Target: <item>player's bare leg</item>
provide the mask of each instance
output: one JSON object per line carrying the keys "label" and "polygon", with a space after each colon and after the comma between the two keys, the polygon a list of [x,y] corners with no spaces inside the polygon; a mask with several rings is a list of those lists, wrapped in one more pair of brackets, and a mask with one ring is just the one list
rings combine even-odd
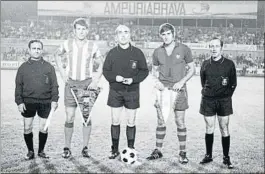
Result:
{"label": "player's bare leg", "polygon": [[222,138],[221,142],[222,140],[223,154],[223,164],[227,165],[228,169],[232,169],[233,167],[232,163],[231,163],[229,154],[230,144],[230,140],[229,127],[228,129],[229,123],[229,116],[218,116],[219,125],[221,134],[222,134]]}
{"label": "player's bare leg", "polygon": [[47,120],[48,119],[39,117],[39,143],[38,156],[42,158],[49,158],[49,156],[44,153],[44,148],[47,140],[48,134],[48,128],[45,132],[44,128]]}
{"label": "player's bare leg", "polygon": [[111,154],[109,157],[109,159],[115,159],[118,155],[119,157],[119,146],[120,130],[120,125],[121,113],[123,109],[123,107],[113,108],[112,106],[111,111],[112,124],[111,127],[111,135],[112,139]]}
{"label": "player's bare leg", "polygon": [[66,108],[66,113],[65,130],[64,128],[65,134],[65,146],[64,151],[62,155],[65,158],[69,158],[71,155],[71,150],[70,152],[71,146],[71,141],[74,127],[74,123],[76,107],[66,107],[65,110]]}
{"label": "player's bare leg", "polygon": [[137,110],[135,109],[129,109],[125,108],[125,112],[127,117],[127,123],[126,132],[127,140],[127,144],[129,148],[133,148],[134,149],[135,138],[136,132],[136,128],[135,124],[136,114]]}
{"label": "player's bare leg", "polygon": [[201,162],[200,160],[200,164],[205,164],[210,162],[213,161],[212,156],[212,151],[214,139],[214,135],[215,125],[216,117],[215,115],[213,116],[204,116],[204,118],[206,125],[205,143],[206,147],[206,152],[205,156],[202,160]]}
{"label": "player's bare leg", "polygon": [[177,132],[179,143],[179,162],[183,164],[188,163],[189,160],[188,159],[186,156],[186,145],[187,131],[185,123],[185,111],[177,111],[176,109],[175,114],[175,122],[177,126]]}
{"label": "player's bare leg", "polygon": [[34,158],[35,157],[34,153],[33,140],[33,135],[32,131],[33,127],[33,123],[34,117],[29,118],[23,117],[24,127],[24,139],[26,143],[28,150],[28,152],[25,158],[26,160],[30,160]]}

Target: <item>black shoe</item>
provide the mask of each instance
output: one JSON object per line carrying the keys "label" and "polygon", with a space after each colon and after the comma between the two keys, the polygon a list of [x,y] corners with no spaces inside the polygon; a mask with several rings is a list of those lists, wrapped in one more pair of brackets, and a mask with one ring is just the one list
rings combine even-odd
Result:
{"label": "black shoe", "polygon": [[81,155],[82,153],[82,156],[86,158],[90,158],[90,155],[89,155],[87,146],[85,146],[82,150]]}
{"label": "black shoe", "polygon": [[200,160],[200,164],[205,164],[213,161],[212,156],[208,154],[207,153],[201,162]]}
{"label": "black shoe", "polygon": [[30,160],[35,158],[35,155],[33,151],[29,151],[25,157],[25,160]]}
{"label": "black shoe", "polygon": [[182,151],[180,151],[179,156],[179,161],[181,164],[185,164],[189,162],[189,161],[186,155],[186,152]]}
{"label": "black shoe", "polygon": [[114,149],[113,145],[112,147],[111,145],[112,150],[111,151],[111,155],[110,153],[109,159],[114,159],[120,155],[120,151],[119,153],[118,149]]}
{"label": "black shoe", "polygon": [[231,162],[230,159],[230,158],[228,155],[227,157],[223,157],[223,164],[225,164],[228,168],[229,169],[233,169],[234,167]]}
{"label": "black shoe", "polygon": [[156,149],[151,153],[151,155],[145,159],[150,160],[154,160],[160,158],[164,157],[163,156],[163,155],[160,150]]}
{"label": "black shoe", "polygon": [[47,155],[42,151],[38,153],[38,156],[42,158],[49,159],[49,156]]}
{"label": "black shoe", "polygon": [[67,158],[71,157],[71,152],[69,148],[65,147],[63,150],[62,158],[63,156],[63,158]]}

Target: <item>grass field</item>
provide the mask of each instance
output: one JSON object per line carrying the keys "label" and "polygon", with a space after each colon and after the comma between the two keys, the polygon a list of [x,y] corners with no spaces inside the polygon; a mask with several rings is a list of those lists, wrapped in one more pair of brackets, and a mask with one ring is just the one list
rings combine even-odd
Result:
{"label": "grass field", "polygon": [[[156,113],[153,104],[154,98],[151,92],[152,80],[148,77],[141,85],[141,107],[138,111],[137,118],[137,127],[135,147],[139,154],[140,161],[139,165],[131,166],[126,166],[118,160],[109,160],[108,157],[111,143],[110,130],[111,121],[110,116],[110,108],[106,105],[108,90],[108,85],[103,77],[101,83],[104,88],[97,101],[92,112],[93,128],[89,147],[92,158],[88,159],[84,159],[81,155],[82,141],[82,129],[80,115],[76,116],[74,132],[72,142],[72,151],[73,157],[70,159],[63,159],[61,155],[64,144],[64,125],[65,117],[63,101],[63,85],[61,80],[58,75],[60,87],[60,92],[59,107],[52,119],[45,151],[52,157],[48,160],[44,160],[37,158],[31,161],[25,161],[24,157],[27,151],[23,136],[23,126],[22,117],[18,111],[14,99],[15,78],[16,70],[1,70],[1,161],[1,172],[4,173],[108,173],[230,173],[264,173],[264,78],[256,78],[238,77],[238,86],[233,97],[234,114],[231,116],[230,123],[231,144],[230,152],[231,160],[235,167],[233,170],[228,170],[222,163],[222,155],[221,136],[218,124],[216,124],[213,152],[214,161],[207,165],[202,166],[198,164],[204,155],[205,151],[204,139],[205,129],[204,117],[199,114],[200,96],[201,85],[199,77],[195,76],[188,82],[189,102],[190,107],[186,113],[186,122],[188,133],[187,142],[188,155],[190,162],[185,165],[178,164],[178,148],[177,129],[173,117],[169,118],[167,125],[167,134],[165,139],[163,151],[164,157],[156,161],[149,162],[144,160],[151,152],[155,146]],[[125,119],[122,120],[121,130],[120,149],[126,147]],[[38,117],[35,117],[34,124],[34,145],[36,153],[38,146]]]}

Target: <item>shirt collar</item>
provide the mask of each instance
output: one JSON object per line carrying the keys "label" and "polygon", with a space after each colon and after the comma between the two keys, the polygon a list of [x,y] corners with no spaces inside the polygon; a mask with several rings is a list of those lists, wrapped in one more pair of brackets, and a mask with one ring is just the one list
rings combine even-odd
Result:
{"label": "shirt collar", "polygon": [[213,61],[214,63],[218,63],[222,64],[225,58],[222,54],[221,57],[218,61],[214,61],[212,55],[210,58],[210,65]]}
{"label": "shirt collar", "polygon": [[129,47],[125,49],[121,48],[119,44],[118,43],[117,48],[118,52],[120,50],[129,50],[129,48],[131,52],[132,51],[132,47],[131,43],[129,43]]}
{"label": "shirt collar", "polygon": [[[176,42],[175,40],[175,47],[173,48],[179,47],[179,42]],[[161,46],[161,48],[165,48],[165,44],[164,42]]]}
{"label": "shirt collar", "polygon": [[[32,64],[34,62],[32,61],[36,61],[34,60],[32,60],[31,56],[28,60],[28,63]],[[40,61],[43,65],[44,61],[43,56],[42,58],[41,56],[40,60],[37,61]]]}

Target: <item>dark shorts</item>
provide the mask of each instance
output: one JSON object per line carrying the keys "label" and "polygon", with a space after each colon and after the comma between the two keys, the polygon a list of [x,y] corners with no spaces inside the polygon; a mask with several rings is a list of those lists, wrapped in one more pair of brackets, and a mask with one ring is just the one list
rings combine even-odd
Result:
{"label": "dark shorts", "polygon": [[107,105],[111,107],[115,107],[115,108],[124,106],[125,108],[130,109],[136,109],[140,107],[139,96],[139,89],[135,91],[116,91],[112,89],[110,89],[109,92]]}
{"label": "dark shorts", "polygon": [[200,110],[199,112],[203,115],[206,116],[213,116],[217,114],[219,116],[227,116],[233,114],[232,102],[232,98],[230,97],[226,98],[218,99],[207,99],[203,98],[201,99]]}
{"label": "dark shorts", "polygon": [[65,84],[64,99],[64,103],[66,107],[77,107],[77,105],[73,96],[70,89],[71,88],[87,89],[87,88],[90,84],[92,81],[92,79],[88,79],[81,81],[73,80],[69,79],[67,83]]}
{"label": "dark shorts", "polygon": [[21,115],[27,118],[33,117],[36,115],[36,111],[38,115],[42,118],[48,118],[51,108],[51,103],[25,103],[26,111],[25,109],[24,113],[21,113]]}

